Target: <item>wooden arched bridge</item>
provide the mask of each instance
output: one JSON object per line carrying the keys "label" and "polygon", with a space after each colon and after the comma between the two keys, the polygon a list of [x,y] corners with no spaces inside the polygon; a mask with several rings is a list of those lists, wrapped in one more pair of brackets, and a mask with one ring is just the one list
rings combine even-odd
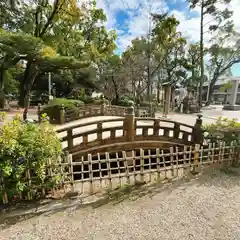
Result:
{"label": "wooden arched bridge", "polygon": [[201,127],[202,121],[200,117],[196,120],[196,124],[193,126],[165,119],[135,117],[134,110],[133,108],[128,108],[128,112],[124,112],[125,117],[115,117],[108,119],[104,119],[90,121],[72,126],[59,128],[57,132],[62,142],[63,149],[75,156],[81,155],[89,153],[94,154],[108,152],[115,152],[124,150],[129,151],[140,148],[145,149],[164,148],[168,148],[171,146],[176,146],[193,145],[202,141],[202,134]]}

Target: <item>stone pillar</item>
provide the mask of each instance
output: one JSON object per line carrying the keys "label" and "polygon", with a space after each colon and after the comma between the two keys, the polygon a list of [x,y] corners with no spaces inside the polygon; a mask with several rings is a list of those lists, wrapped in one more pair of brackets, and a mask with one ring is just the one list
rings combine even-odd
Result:
{"label": "stone pillar", "polygon": [[170,84],[165,87],[165,91],[163,92],[165,92],[164,97],[164,115],[167,115],[168,114],[170,109],[171,95],[171,86]]}
{"label": "stone pillar", "polygon": [[238,90],[239,81],[237,80],[233,80],[232,83],[232,91],[230,97],[230,105],[235,105],[236,103],[237,96]]}
{"label": "stone pillar", "polygon": [[240,110],[240,105],[236,105],[237,96],[238,92],[239,80],[233,80],[232,83],[231,96],[230,94],[229,100],[229,104],[224,106],[223,109],[226,110]]}

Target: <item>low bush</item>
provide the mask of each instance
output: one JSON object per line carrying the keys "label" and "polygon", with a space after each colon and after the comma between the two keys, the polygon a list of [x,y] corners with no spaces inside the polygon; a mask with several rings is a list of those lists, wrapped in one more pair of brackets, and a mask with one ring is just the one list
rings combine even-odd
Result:
{"label": "low bush", "polygon": [[160,104],[155,100],[154,100],[150,102],[148,101],[140,102],[140,106],[143,107],[150,107],[152,104],[153,108],[154,106],[158,106]]}
{"label": "low bush", "polygon": [[103,99],[101,98],[97,98],[99,97],[94,98],[87,96],[86,96],[84,100],[84,103],[87,104],[95,105],[99,105],[103,104]]}
{"label": "low bush", "polygon": [[122,96],[124,97],[121,97],[117,104],[117,105],[121,106],[128,107],[134,106],[135,103],[134,102],[131,98],[127,96]]}
{"label": "low bush", "polygon": [[48,105],[50,106],[54,106],[58,105],[59,106],[63,105],[67,107],[67,106],[71,106],[73,105],[77,107],[84,105],[84,102],[80,100],[69,99],[63,98],[55,98],[49,102]]}
{"label": "low bush", "polygon": [[41,113],[44,114],[45,112],[50,119],[51,123],[59,123],[60,117],[60,110],[64,105],[64,108],[67,114],[70,113],[71,113],[71,118],[74,119],[78,116],[79,112],[79,107],[84,105],[84,103],[83,102],[79,100],[75,100],[62,98],[55,98],[46,105],[45,106],[44,105]]}
{"label": "low bush", "polygon": [[211,124],[203,125],[204,135],[205,140],[207,140],[209,142],[213,142],[224,141],[227,143],[233,142],[234,141],[238,143],[240,142],[240,122],[238,122],[236,118],[231,119],[219,117],[217,121],[215,123]]}
{"label": "low bush", "polygon": [[0,199],[7,195],[9,199],[22,195],[23,197],[28,196],[33,196],[30,198],[36,198],[43,188],[47,190],[59,184],[60,178],[59,172],[55,172],[53,177],[47,177],[47,166],[50,160],[52,164],[57,163],[61,154],[61,143],[51,125],[45,120],[47,116],[43,116],[43,120],[41,124],[25,123],[18,117],[11,121],[5,121],[4,115],[1,115],[0,124],[0,190]]}

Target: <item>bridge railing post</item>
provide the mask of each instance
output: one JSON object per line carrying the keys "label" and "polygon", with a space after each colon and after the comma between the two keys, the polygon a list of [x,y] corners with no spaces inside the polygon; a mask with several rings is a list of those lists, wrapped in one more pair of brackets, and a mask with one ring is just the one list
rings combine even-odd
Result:
{"label": "bridge railing post", "polygon": [[72,147],[73,149],[73,129],[69,129],[67,132],[67,137],[68,149],[69,151]]}
{"label": "bridge railing post", "polygon": [[60,109],[60,111],[59,115],[60,113],[59,118],[59,122],[60,124],[64,124],[65,122],[65,109],[63,103]]}
{"label": "bridge railing post", "polygon": [[135,133],[135,118],[134,109],[135,108],[131,107],[127,109],[129,110],[128,111],[126,116],[124,120],[124,136],[125,136],[127,141],[134,141]]}
{"label": "bridge railing post", "polygon": [[101,106],[101,115],[103,116],[107,115],[106,112],[106,105],[104,101]]}
{"label": "bridge railing post", "polygon": [[202,144],[203,140],[202,122],[202,115],[200,114],[198,114],[198,118],[196,120],[193,130],[193,139],[192,139],[194,144]]}
{"label": "bridge railing post", "polygon": [[176,122],[174,124],[174,137],[175,139],[179,139],[180,128],[180,124]]}

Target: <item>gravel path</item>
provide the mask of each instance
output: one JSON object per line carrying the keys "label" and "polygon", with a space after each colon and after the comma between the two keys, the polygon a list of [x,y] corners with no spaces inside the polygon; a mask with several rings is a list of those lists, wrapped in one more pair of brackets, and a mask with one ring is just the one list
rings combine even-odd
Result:
{"label": "gravel path", "polygon": [[240,239],[240,178],[238,172],[232,172],[228,173],[217,170],[209,174],[205,174],[197,179],[174,184],[164,188],[154,188],[148,193],[142,191],[143,196],[140,198],[136,195],[141,194],[140,190],[129,196],[130,199],[125,200],[117,204],[114,201],[96,208],[89,207],[78,209],[69,209],[46,216],[38,216],[19,223],[0,232],[0,239],[22,239],[26,240],[30,239],[35,240],[41,239],[68,240],[82,239],[111,240],[139,239],[146,240],[160,239],[169,240],[186,240],[190,239],[197,240],[224,240],[228,239],[235,240]]}

